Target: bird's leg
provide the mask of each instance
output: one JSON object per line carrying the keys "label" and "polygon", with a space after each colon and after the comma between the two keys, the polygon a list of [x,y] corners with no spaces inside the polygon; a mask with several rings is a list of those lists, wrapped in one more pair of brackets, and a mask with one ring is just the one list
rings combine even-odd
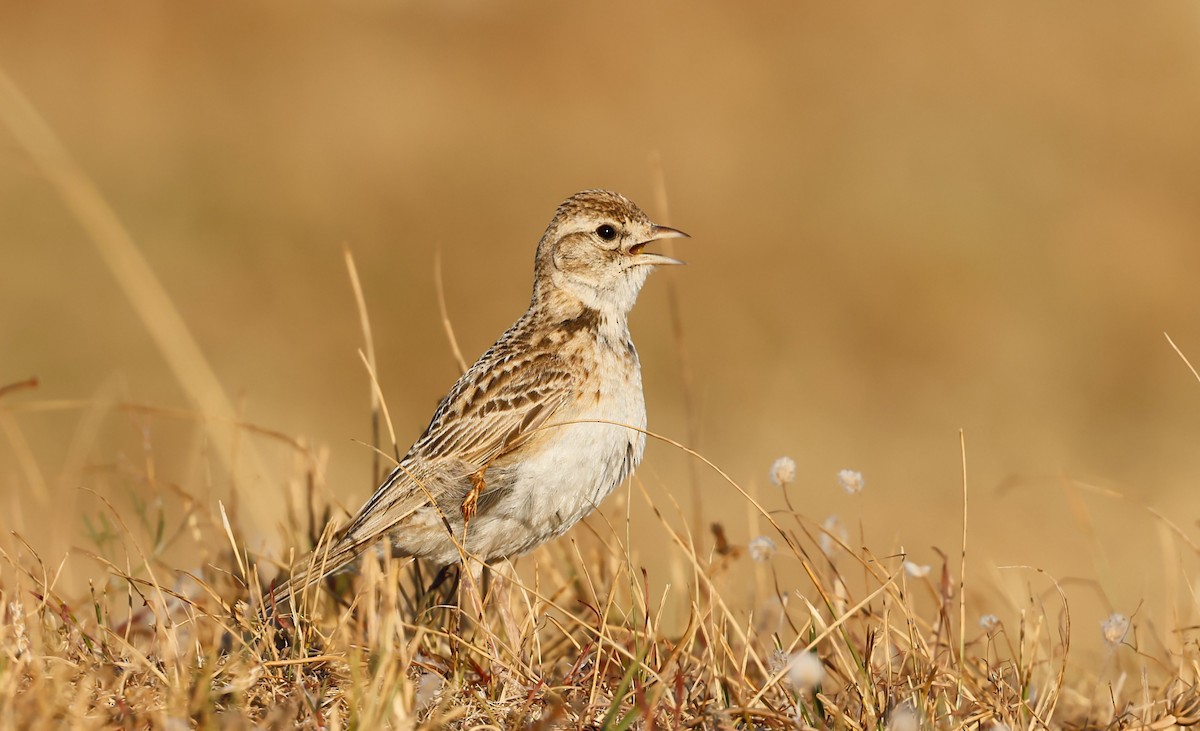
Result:
{"label": "bird's leg", "polygon": [[486,486],[484,475],[488,466],[486,465],[477,471],[469,476],[472,487],[465,497],[462,504],[461,509],[464,521],[468,525],[478,511],[478,501]]}
{"label": "bird's leg", "polygon": [[485,585],[486,565],[477,559],[469,558],[465,564],[460,564],[460,570],[457,599],[460,610],[465,612],[474,610],[476,620],[480,620],[483,615],[483,609],[485,594]]}
{"label": "bird's leg", "polygon": [[468,558],[464,564],[460,564],[460,573],[458,589],[456,620],[458,624],[456,634],[463,637],[483,631],[493,659],[498,661],[501,656],[496,643],[494,632],[488,629],[484,620],[485,614],[487,565],[475,558]]}
{"label": "bird's leg", "polygon": [[449,579],[453,578],[453,582],[449,586],[449,591],[453,592],[457,591],[457,587],[460,577],[457,572],[457,564],[446,564],[440,568],[438,572],[432,581],[425,589],[425,594],[429,595],[442,588]]}

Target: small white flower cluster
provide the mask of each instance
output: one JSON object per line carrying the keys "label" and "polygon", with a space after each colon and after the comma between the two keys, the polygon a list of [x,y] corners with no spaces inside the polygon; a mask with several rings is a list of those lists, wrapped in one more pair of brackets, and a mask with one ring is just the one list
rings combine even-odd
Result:
{"label": "small white flower cluster", "polygon": [[928,576],[931,572],[931,565],[919,565],[913,562],[907,560],[903,562],[903,568],[907,575],[914,578],[923,578]]}
{"label": "small white flower cluster", "polygon": [[[834,556],[840,549],[839,542],[843,544],[848,540],[848,532],[835,515],[831,515],[823,522],[821,534],[818,539],[821,550],[828,556]],[[770,467],[769,476],[772,483],[781,488],[785,488],[796,479],[797,471],[796,462],[790,457],[785,455],[776,459]],[[849,469],[842,469],[837,474],[838,485],[850,495],[861,493],[865,488],[865,478],[861,472]],[[756,561],[767,561],[776,554],[776,543],[767,536],[759,536],[751,541],[748,546],[749,556]],[[912,577],[919,578],[929,576],[932,567],[905,561],[904,570]]]}
{"label": "small white flower cluster", "polygon": [[[795,461],[790,456],[781,456],[772,463],[769,472],[770,482],[779,487],[784,488],[796,479],[797,469]],[[859,494],[865,489],[865,478],[861,472],[849,469],[842,469],[837,474],[838,485],[849,494]]]}
{"label": "small white flower cluster", "polygon": [[847,469],[843,469],[838,472],[837,476],[839,484],[848,494],[854,495],[862,492],[865,487],[865,481],[862,473],[858,471]]}
{"label": "small white flower cluster", "polygon": [[773,484],[781,488],[795,481],[796,475],[796,463],[791,457],[785,456],[781,456],[772,463],[770,470],[770,478]]}
{"label": "small white flower cluster", "polygon": [[981,616],[979,620],[979,626],[985,631],[990,633],[996,630],[1000,625],[1000,619],[994,614],[989,613]]}
{"label": "small white flower cluster", "polygon": [[825,668],[818,655],[812,651],[796,652],[790,656],[787,666],[787,675],[789,683],[795,688],[801,691],[810,692],[816,689],[825,679]]}
{"label": "small white flower cluster", "polygon": [[768,561],[773,558],[777,550],[776,544],[769,536],[761,535],[748,542],[748,551],[752,560],[759,562],[763,562]]}
{"label": "small white flower cluster", "polygon": [[1121,613],[1114,613],[1101,623],[1101,628],[1102,634],[1105,640],[1110,646],[1115,647],[1123,642],[1130,628],[1130,619]]}

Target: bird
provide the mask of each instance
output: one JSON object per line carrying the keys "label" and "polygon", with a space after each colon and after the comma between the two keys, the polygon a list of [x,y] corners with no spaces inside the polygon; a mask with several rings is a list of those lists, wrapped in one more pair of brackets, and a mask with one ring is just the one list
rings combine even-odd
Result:
{"label": "bird", "polygon": [[346,568],[371,548],[397,556],[423,558],[442,566],[468,562],[476,573],[486,562],[519,556],[571,529],[632,473],[644,455],[647,419],[639,358],[628,329],[628,316],[653,268],[685,263],[645,249],[652,241],[689,236],[678,229],[654,223],[634,202],[616,192],[592,188],[568,197],[557,209],[535,249],[532,299],[527,310],[456,382],[437,407],[426,429],[349,522],[299,563],[284,582],[267,590],[271,602],[286,602],[307,587]]}

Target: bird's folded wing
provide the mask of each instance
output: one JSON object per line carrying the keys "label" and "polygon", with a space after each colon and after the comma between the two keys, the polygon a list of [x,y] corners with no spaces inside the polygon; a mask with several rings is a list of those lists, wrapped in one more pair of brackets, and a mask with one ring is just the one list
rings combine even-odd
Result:
{"label": "bird's folded wing", "polygon": [[471,473],[490,465],[496,459],[529,444],[532,439],[553,429],[552,416],[570,411],[563,408],[578,397],[584,375],[577,369],[565,368],[561,357],[553,351],[535,351],[518,355],[490,352],[460,379],[439,406],[427,430],[346,527],[339,532],[330,545],[309,555],[294,571],[291,579],[269,593],[279,602],[291,602],[291,594],[342,568],[377,540],[397,528],[416,511],[441,499],[450,484],[459,486],[465,495]]}
{"label": "bird's folded wing", "polygon": [[393,529],[416,510],[442,497],[448,481],[460,481],[465,485],[469,475],[553,428],[550,419],[578,396],[582,373],[563,367],[560,356],[547,350],[492,362],[482,359],[462,377],[440,404],[424,434],[341,534],[356,541],[368,541]]}
{"label": "bird's folded wing", "polygon": [[448,458],[485,466],[501,454],[512,451],[530,439],[564,406],[578,395],[583,375],[579,370],[566,367],[559,355],[550,351],[537,351],[502,362],[487,370],[482,361],[459,381],[439,407],[426,432],[414,447],[426,461]]}

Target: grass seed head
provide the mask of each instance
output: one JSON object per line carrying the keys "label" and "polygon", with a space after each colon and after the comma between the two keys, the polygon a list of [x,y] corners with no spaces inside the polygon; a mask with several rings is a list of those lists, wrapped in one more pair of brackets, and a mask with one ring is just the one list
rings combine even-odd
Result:
{"label": "grass seed head", "polygon": [[1101,623],[1101,629],[1103,637],[1106,643],[1112,647],[1115,647],[1123,642],[1130,628],[1130,619],[1121,613],[1113,613]]}
{"label": "grass seed head", "polygon": [[770,478],[773,484],[782,488],[795,481],[796,475],[796,463],[791,457],[785,456],[781,456],[772,463],[770,471]]}
{"label": "grass seed head", "polygon": [[847,493],[852,495],[860,493],[865,489],[865,481],[862,472],[849,469],[842,469],[837,473],[837,477],[839,484]]}
{"label": "grass seed head", "polygon": [[775,556],[777,549],[776,543],[769,537],[764,535],[760,535],[749,542],[748,547],[748,552],[753,561],[764,562],[768,561]]}
{"label": "grass seed head", "polygon": [[929,576],[932,567],[929,565],[920,565],[906,560],[903,564],[904,571],[909,576],[915,578],[921,578]]}

